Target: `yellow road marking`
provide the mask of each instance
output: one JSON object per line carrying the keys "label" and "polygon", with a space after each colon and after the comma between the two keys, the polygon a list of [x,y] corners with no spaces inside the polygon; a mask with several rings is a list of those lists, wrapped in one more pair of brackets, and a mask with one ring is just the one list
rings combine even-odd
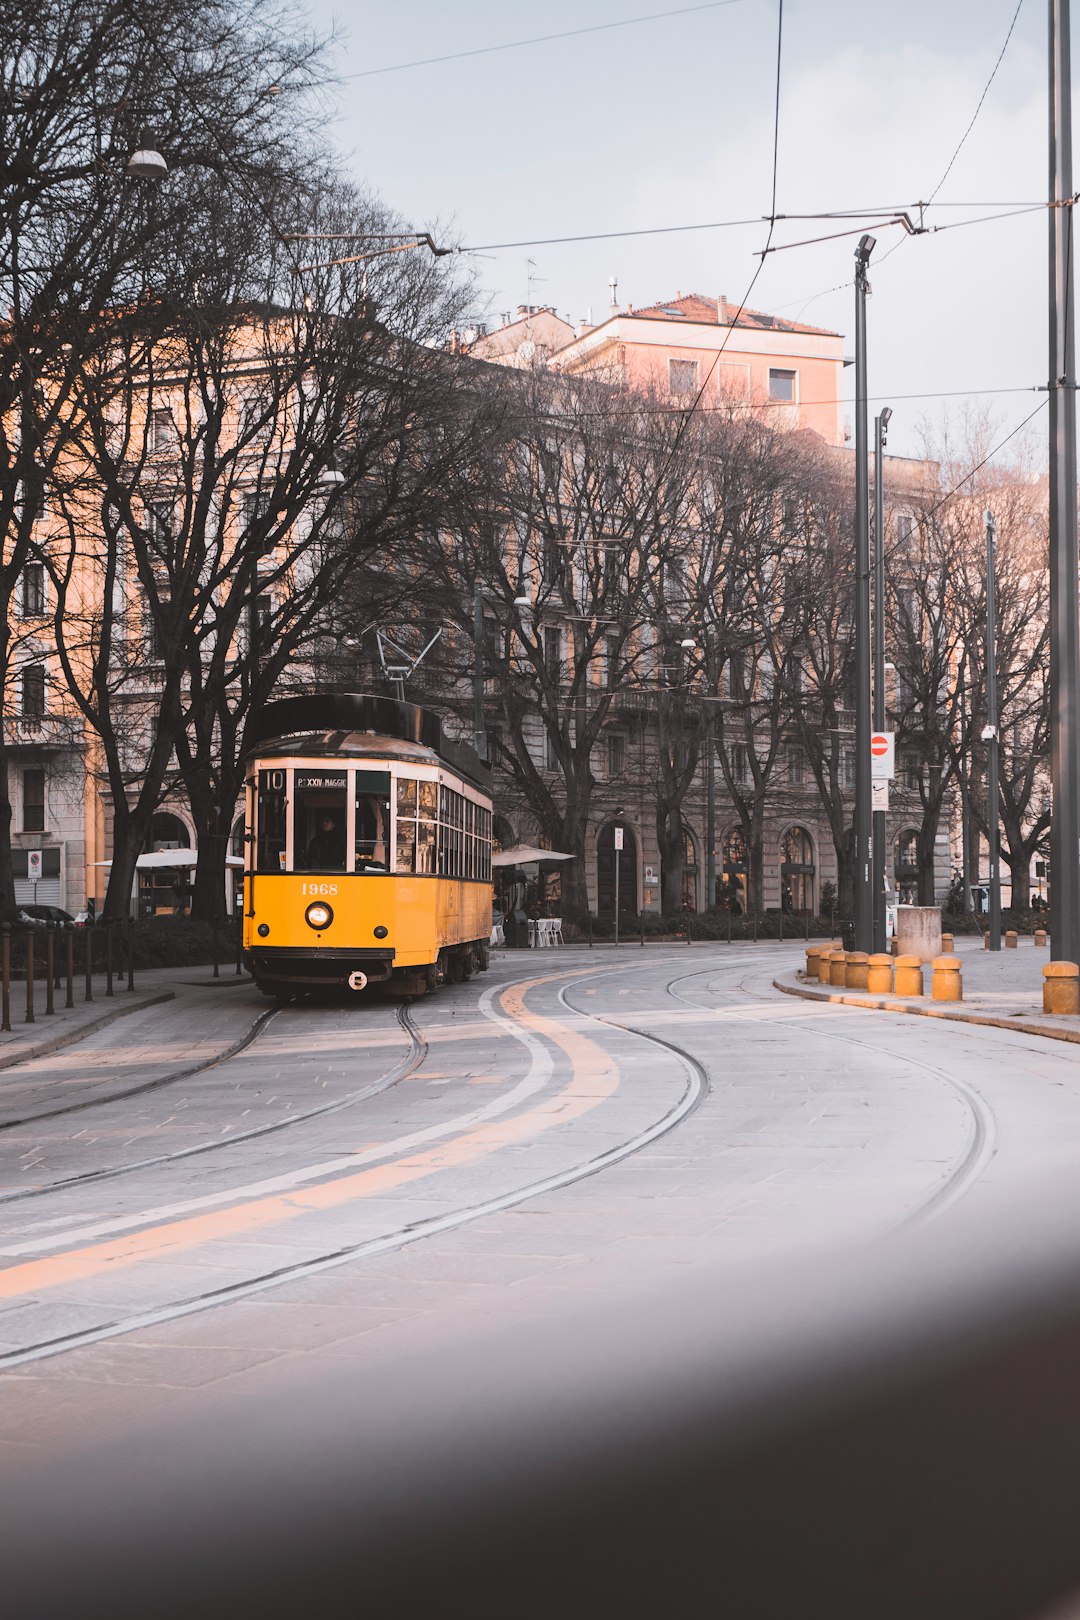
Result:
{"label": "yellow road marking", "polygon": [[618,1088],[618,1071],[612,1060],[589,1038],[527,1008],[524,997],[531,990],[569,975],[552,974],[507,988],[499,998],[505,1012],[521,1024],[558,1045],[570,1060],[573,1078],[562,1090],[516,1117],[485,1124],[422,1153],[290,1193],[259,1198],[221,1210],[175,1220],[116,1239],[9,1267],[0,1273],[0,1297],[9,1299],[115,1272],[148,1259],[166,1259],[209,1242],[237,1238],[318,1211],[336,1208],[357,1199],[385,1194],[442,1170],[465,1166],[507,1146],[526,1142],[547,1130],[576,1120],[610,1097]]}

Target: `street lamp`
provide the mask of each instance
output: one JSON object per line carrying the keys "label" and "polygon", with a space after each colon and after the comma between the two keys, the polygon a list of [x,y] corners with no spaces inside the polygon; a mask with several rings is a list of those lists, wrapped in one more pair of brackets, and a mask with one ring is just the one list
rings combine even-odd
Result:
{"label": "street lamp", "polygon": [[345,484],[346,480],[344,475],[338,467],[335,457],[331,454],[319,474],[317,481],[320,489],[326,492],[331,492]]}
{"label": "street lamp", "polygon": [[855,654],[856,712],[855,855],[855,938],[858,951],[869,951],[873,944],[873,888],[871,878],[872,821],[871,816],[870,688],[871,684],[870,586],[866,324],[866,299],[870,289],[866,270],[877,239],[867,233],[861,237],[855,251],[856,327],[855,498]]}
{"label": "street lamp", "polygon": [[168,175],[168,165],[158,149],[156,141],[150,131],[143,129],[140,133],[137,148],[130,157],[126,166],[126,172],[135,177],[158,180]]}
{"label": "street lamp", "polygon": [[[873,727],[876,732],[883,732],[886,724],[885,649],[884,476],[884,450],[887,428],[893,412],[886,405],[875,418],[875,515],[873,638]],[[886,812],[884,807],[873,811],[872,825],[873,875],[873,951],[883,954],[887,948],[886,875]]]}

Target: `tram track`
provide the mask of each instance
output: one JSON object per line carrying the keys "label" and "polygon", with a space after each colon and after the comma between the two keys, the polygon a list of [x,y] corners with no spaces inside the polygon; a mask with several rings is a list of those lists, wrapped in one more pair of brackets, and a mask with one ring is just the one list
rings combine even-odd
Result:
{"label": "tram track", "polygon": [[[411,1222],[358,1243],[339,1246],[313,1257],[272,1269],[257,1276],[206,1290],[189,1298],[116,1318],[93,1328],[63,1334],[0,1354],[0,1371],[8,1370],[189,1316],[268,1291],[362,1259],[373,1257],[458,1228],[587,1179],[635,1154],[675,1129],[700,1103],[708,1091],[708,1073],[697,1058],[671,1042],[647,1032],[632,1029],[587,1010],[574,1008],[565,999],[561,1005],[575,1016],[616,1029],[672,1053],[680,1059],[688,1080],[681,1096],[660,1118],[600,1153],[567,1168],[492,1197]],[[598,968],[587,977],[604,977],[623,968]],[[528,1048],[536,1038],[522,1029],[517,1034]],[[497,1022],[506,1022],[506,1014],[495,1014]],[[513,988],[515,980],[498,991]]]}
{"label": "tram track", "polygon": [[[409,1050],[384,1075],[340,1098],[268,1123],[184,1148],[119,1165],[108,1166],[34,1186],[0,1193],[0,1207],[76,1188],[81,1188],[142,1171],[160,1168],[191,1158],[277,1133],[291,1127],[343,1111],[384,1092],[416,1072],[427,1057],[428,1043],[416,1027],[407,1004],[402,1002],[396,1010],[397,1021],[410,1039]],[[266,1016],[262,1028],[284,1009],[273,1009]],[[259,1032],[250,1032],[241,1050],[252,1044]],[[227,1060],[225,1054],[206,1066],[208,1069]]]}

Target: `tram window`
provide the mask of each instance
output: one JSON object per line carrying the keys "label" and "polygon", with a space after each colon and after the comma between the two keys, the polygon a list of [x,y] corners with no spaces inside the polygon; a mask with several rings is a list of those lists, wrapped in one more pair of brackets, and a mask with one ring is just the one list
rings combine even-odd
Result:
{"label": "tram window", "polygon": [[357,872],[384,873],[390,870],[390,773],[359,770],[355,772],[355,868]]}
{"label": "tram window", "polygon": [[436,828],[434,822],[419,821],[417,825],[416,866],[416,873],[429,875],[435,872]]}
{"label": "tram window", "polygon": [[260,770],[258,779],[257,836],[256,870],[260,872],[278,872],[284,869],[286,850],[286,779],[284,770]]}
{"label": "tram window", "polygon": [[294,869],[302,871],[341,872],[345,870],[346,844],[346,772],[295,772],[295,778]]}

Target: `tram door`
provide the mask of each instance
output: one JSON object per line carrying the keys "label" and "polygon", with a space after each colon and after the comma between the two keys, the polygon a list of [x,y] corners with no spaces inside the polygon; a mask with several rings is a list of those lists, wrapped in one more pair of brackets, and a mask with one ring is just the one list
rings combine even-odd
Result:
{"label": "tram door", "polygon": [[[597,843],[597,914],[600,919],[612,921],[615,915],[615,868],[616,856],[613,823],[601,829]],[[622,823],[623,829],[623,848],[619,857],[621,863],[619,871],[619,912],[621,918],[636,917],[638,908],[638,850],[633,830]]]}

